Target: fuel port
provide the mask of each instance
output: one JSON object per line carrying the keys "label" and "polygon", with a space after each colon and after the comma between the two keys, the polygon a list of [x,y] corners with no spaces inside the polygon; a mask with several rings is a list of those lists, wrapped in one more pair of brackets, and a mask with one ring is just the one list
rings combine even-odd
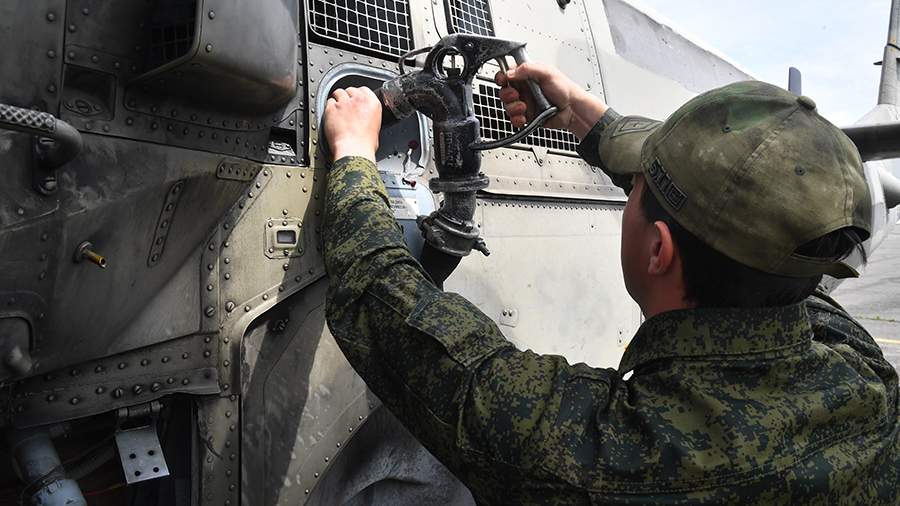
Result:
{"label": "fuel port", "polygon": [[[437,208],[435,198],[424,179],[431,156],[431,146],[428,140],[428,123],[425,117],[417,113],[382,129],[376,159],[379,172],[388,192],[389,200],[395,216],[404,231],[407,244],[413,253],[418,256],[424,243],[415,219],[421,215],[429,215]],[[379,89],[384,81],[397,77],[394,73],[357,64],[345,64],[337,67],[324,77],[320,88],[328,92],[318,94],[317,121],[320,127],[327,100],[334,90],[352,87],[365,87],[375,90]],[[324,167],[324,153],[320,150],[318,160]],[[321,137],[318,142],[320,147],[327,141]]]}

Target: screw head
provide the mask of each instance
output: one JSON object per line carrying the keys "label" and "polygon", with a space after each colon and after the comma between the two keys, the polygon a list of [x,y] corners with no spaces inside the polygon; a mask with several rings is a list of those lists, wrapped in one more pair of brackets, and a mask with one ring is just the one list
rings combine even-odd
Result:
{"label": "screw head", "polygon": [[212,306],[208,306],[205,310],[205,315],[209,318],[211,318],[215,316],[216,312],[215,308]]}

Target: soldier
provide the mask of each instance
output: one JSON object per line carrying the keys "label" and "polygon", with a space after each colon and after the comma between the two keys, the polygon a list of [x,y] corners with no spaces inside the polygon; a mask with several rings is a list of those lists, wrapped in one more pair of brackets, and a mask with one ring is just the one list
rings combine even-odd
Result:
{"label": "soldier", "polygon": [[869,334],[827,296],[811,297],[824,274],[844,278],[857,273],[844,261],[870,234],[870,198],[858,152],[848,137],[816,113],[814,101],[759,82],[736,83],[697,96],[662,123],[639,117],[622,117],[554,69],[529,63],[497,78],[511,122],[521,127],[532,110],[523,80],[534,79],[560,111],[550,126],[571,129],[582,141],[578,152],[630,192],[623,216],[621,259],[626,287],[646,317],[615,371],[568,364],[563,358],[518,351],[504,337],[492,320],[460,295],[439,291],[404,245],[374,163],[382,108],[371,90],[337,90],[327,105],[326,133],[336,160],[329,178],[325,243],[326,263],[331,282],[327,306],[328,325],[350,362],[385,404],[425,446],[469,487],[479,504],[660,504],[707,503],[782,504],[898,504],[900,475],[897,375]]}

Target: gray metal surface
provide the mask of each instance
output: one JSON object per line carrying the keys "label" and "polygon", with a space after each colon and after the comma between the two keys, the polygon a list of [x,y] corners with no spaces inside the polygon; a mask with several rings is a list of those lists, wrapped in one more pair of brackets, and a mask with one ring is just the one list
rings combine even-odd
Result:
{"label": "gray metal surface", "polygon": [[[39,200],[37,206],[52,206],[48,211],[22,206],[21,223],[0,223],[0,258],[5,266],[0,275],[0,292],[15,287],[1,312],[24,314],[35,334],[33,354],[37,373],[108,355],[120,333],[148,308],[148,303],[181,268],[228,206],[243,189],[240,183],[217,180],[214,174],[220,158],[214,155],[87,134],[83,155],[59,170],[60,189],[56,197]],[[148,262],[170,191],[177,182],[183,182],[183,196],[169,221],[164,253],[152,267]],[[108,259],[108,267],[102,270],[87,262],[75,263],[72,257],[79,243],[90,240],[97,251]],[[4,150],[0,142],[0,158],[11,165],[30,144],[27,137],[19,137]],[[2,188],[13,199],[35,194],[25,177]],[[137,149],[143,156],[131,156]],[[69,350],[66,354],[57,353],[59,349]]]}
{"label": "gray metal surface", "polygon": [[375,411],[335,459],[328,472],[311,492],[308,504],[342,504],[355,506],[370,505],[424,505],[473,506],[475,502],[468,490],[408,432],[388,410],[382,408]]}
{"label": "gray metal surface", "polygon": [[236,505],[240,504],[241,458],[240,436],[241,432],[241,419],[239,398],[235,393],[225,397],[206,397],[197,400],[197,431],[200,443],[198,460],[196,464],[200,471],[192,477],[196,480],[199,490],[200,504],[204,506]]}
{"label": "gray metal surface", "polygon": [[886,358],[900,371],[900,307],[897,296],[900,290],[900,229],[895,227],[887,236],[877,251],[872,254],[862,276],[857,279],[848,280],[832,293],[833,297],[870,332],[881,347]]}
{"label": "gray metal surface", "polygon": [[179,339],[161,342],[149,347],[73,365],[68,368],[32,377],[9,385],[0,392],[0,406],[8,406],[8,423],[17,428],[31,427],[86,417],[156,400],[177,393],[200,395],[216,393],[220,390],[216,365],[217,355],[210,336],[195,335]]}
{"label": "gray metal surface", "polygon": [[115,440],[125,479],[128,484],[161,478],[169,475],[169,470],[157,432],[156,418],[152,417],[146,423],[135,427],[121,428],[115,433]]}
{"label": "gray metal surface", "polygon": [[380,403],[367,390],[365,385],[348,364],[325,326],[324,297],[327,282],[322,280],[276,307],[274,311],[253,323],[244,339],[242,377],[243,448],[245,457],[241,463],[244,503],[266,505],[283,503],[302,504],[348,440],[354,435],[354,431]]}
{"label": "gray metal surface", "polygon": [[[0,427],[28,427],[68,420],[81,431],[69,439],[78,443],[86,426],[97,425],[117,409],[189,398],[195,410],[168,429],[190,433],[197,447],[186,451],[188,462],[169,461],[194,471],[138,485],[158,488],[157,505],[196,495],[201,505],[341,504],[472,504],[468,492],[383,409],[346,362],[324,323],[325,275],[321,252],[321,222],[328,163],[319,134],[324,101],[335,86],[370,86],[398,72],[397,55],[434,44],[450,31],[485,33],[526,42],[532,59],[555,64],[580,84],[624,113],[664,117],[697,91],[747,77],[740,70],[622,2],[482,0],[304,0],[158,0],[150,2],[87,0],[12,0],[0,4],[0,103],[51,113],[74,126],[84,139],[83,152],[57,170],[59,190],[51,196],[34,190],[33,136],[0,130],[0,315],[4,364],[0,372]],[[623,194],[601,172],[574,156],[574,136],[544,129],[519,144],[483,154],[482,168],[492,185],[481,195],[476,217],[494,253],[490,258],[469,257],[447,283],[491,315],[517,346],[602,366],[615,366],[641,318],[622,285],[618,249]],[[394,211],[414,252],[422,246],[414,217],[432,212],[437,204],[426,183],[435,176],[430,123],[419,117],[385,131],[377,157]],[[498,67],[486,64],[474,90],[484,138],[501,138],[513,133],[490,82]],[[879,226],[869,248],[877,247],[896,218],[883,199],[874,203]],[[77,247],[87,241],[109,262],[106,269],[72,259]],[[896,170],[885,160],[866,168],[874,189],[878,170]],[[898,118],[895,108],[881,107],[869,119]]]}
{"label": "gray metal surface", "polygon": [[[276,110],[295,95],[297,84],[297,39],[291,35],[299,32],[298,2],[291,0],[256,0],[249,2],[238,0],[204,0],[196,2],[196,26],[190,48],[180,57],[151,69],[134,80],[130,85],[156,87],[170,96],[183,97],[191,101],[209,104],[221,111],[258,115]],[[180,23],[175,20],[174,26],[162,26],[160,30],[163,38],[171,31],[178,31]],[[262,30],[237,29],[241,26],[266,27]]]}
{"label": "gray metal surface", "polygon": [[708,50],[699,46],[671,28],[653,19],[624,0],[603,0],[616,52],[623,58],[657,74],[676,81],[695,93],[701,92],[736,81],[752,79],[747,73]]}
{"label": "gray metal surface", "polygon": [[582,362],[599,367],[616,367],[625,347],[641,322],[640,312],[630,299],[621,280],[619,254],[622,206],[588,203],[488,198],[479,200],[476,219],[493,251],[491,257],[483,258],[476,256],[466,259],[444,285],[447,290],[461,293],[498,322],[505,336],[519,348],[564,356],[572,363]]}

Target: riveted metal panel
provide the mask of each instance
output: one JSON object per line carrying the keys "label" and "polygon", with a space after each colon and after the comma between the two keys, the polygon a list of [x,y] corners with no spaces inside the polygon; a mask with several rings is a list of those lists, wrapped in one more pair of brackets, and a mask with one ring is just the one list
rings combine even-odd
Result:
{"label": "riveted metal panel", "polygon": [[209,394],[218,392],[215,345],[209,336],[194,336],[155,345],[147,348],[82,363],[15,383],[11,387],[0,392],[0,405],[9,405],[8,417],[0,417],[0,425],[11,425],[18,428],[30,427],[85,417],[121,408],[149,402],[174,393]]}
{"label": "riveted metal panel", "polygon": [[506,337],[521,349],[531,349],[538,353],[563,355],[572,363],[584,362],[596,367],[616,367],[626,344],[640,324],[640,311],[627,294],[622,279],[619,258],[622,206],[559,201],[492,199],[480,199],[477,206],[476,219],[492,252],[491,257],[469,256],[445,284],[447,290],[461,293],[498,322]]}
{"label": "riveted metal panel", "polygon": [[159,263],[165,250],[165,246],[168,236],[171,224],[177,208],[178,203],[184,190],[184,181],[177,181],[168,191],[158,219],[156,232],[151,243],[150,252],[148,256],[148,266],[153,267]]}
{"label": "riveted metal panel", "polygon": [[35,108],[56,114],[59,102],[59,94],[62,88],[62,63],[63,41],[66,34],[66,0],[37,0],[27,1],[15,0],[0,3],[0,77],[0,102],[26,108]]}
{"label": "riveted metal panel", "polygon": [[[572,0],[564,8],[552,0],[524,3],[519,0],[489,0],[495,34],[499,38],[527,42],[527,50],[532,60],[551,63],[580,85],[598,96],[603,96],[602,78],[596,55],[596,51],[587,15],[586,9],[595,7],[587,5],[587,0]],[[449,33],[448,26],[452,26],[452,15],[445,6],[435,2],[432,7],[432,12],[425,17],[432,22],[425,27],[425,43],[432,43]],[[495,64],[485,65],[481,76],[492,79],[499,68]],[[432,26],[435,30],[432,36]]]}
{"label": "riveted metal panel", "polygon": [[242,368],[242,408],[244,457],[242,461],[243,501],[247,504],[271,505],[278,504],[303,504],[320,477],[324,476],[334,459],[373,409],[380,404],[347,362],[325,325],[324,302],[327,280],[320,280],[277,306],[253,323],[243,340]]}
{"label": "riveted metal panel", "polygon": [[[65,0],[20,1],[0,1],[0,103],[57,114],[62,86],[62,56],[65,33]],[[0,129],[0,165],[3,169],[3,183],[0,187],[0,251],[7,245],[12,249],[3,251],[1,258],[15,260],[17,268],[26,270],[21,275],[36,278],[41,273],[39,262],[49,267],[45,261],[41,261],[27,248],[37,246],[37,239],[45,232],[55,236],[58,227],[49,222],[59,203],[56,199],[44,197],[32,191],[33,139],[31,135]],[[0,285],[8,290],[16,286],[26,287],[46,297],[49,292],[30,283],[20,284],[10,282],[11,273],[0,273]],[[46,289],[52,288],[52,279],[48,276],[42,283]],[[39,232],[30,227],[42,222],[46,228]],[[4,266],[2,270],[7,271],[11,266]],[[23,224],[24,229],[19,230],[18,224]]]}
{"label": "riveted metal panel", "polygon": [[[221,109],[237,112],[254,110],[268,112],[287,102],[296,93],[297,79],[297,40],[294,35],[299,31],[298,3],[294,0],[257,0],[250,2],[239,0],[204,0],[197,3],[196,27],[190,49],[181,57],[154,68],[136,79],[134,84],[158,87],[170,94],[217,105]],[[240,26],[256,26],[265,28],[258,30],[235,29]],[[159,11],[165,11],[167,5],[158,6]]]}
{"label": "riveted metal panel", "polygon": [[[43,343],[35,357],[42,372],[106,355],[115,347],[118,352],[127,351],[115,345],[134,321],[158,306],[151,303],[195,253],[225,211],[243,190],[245,183],[217,179],[215,173],[221,156],[87,134],[83,153],[72,162],[59,170],[59,209],[56,225],[58,239],[51,241],[50,224],[37,221],[21,231],[39,243],[48,256],[42,262],[43,252],[32,252],[35,264],[55,262],[42,281],[39,273],[34,276],[34,287],[53,279],[51,310],[46,312]],[[170,220],[164,255],[154,267],[147,266],[148,253],[155,240],[161,209],[170,191],[178,181],[184,181],[183,194]],[[95,251],[107,258],[107,269],[101,269],[89,262],[75,263],[72,256],[82,241],[92,241]],[[173,293],[179,293],[187,283],[196,291],[197,275],[195,269],[186,281],[173,282]],[[133,340],[129,338],[122,341],[142,346],[150,345],[143,339]],[[167,339],[179,336],[162,331],[154,338]],[[193,326],[196,330],[200,308],[196,305]],[[48,237],[45,247],[41,239],[46,230]],[[144,329],[144,338],[155,337]]]}
{"label": "riveted metal panel", "polygon": [[[198,289],[201,301],[200,306],[202,315],[200,323],[201,332],[208,333],[219,332],[220,313],[223,309],[220,299],[221,286],[220,280],[219,250],[224,232],[220,226],[216,226],[202,249],[202,254],[199,264],[187,262],[195,268],[195,273],[199,270],[199,285]],[[219,335],[214,337],[218,339]]]}
{"label": "riveted metal panel", "polygon": [[[302,33],[299,29],[299,5],[286,0],[268,0],[251,4],[232,0],[204,0],[197,3],[197,25],[202,26],[203,40],[196,31],[190,50],[166,64],[152,68],[159,60],[147,56],[153,50],[154,19],[168,6],[160,2],[106,2],[99,0],[73,0],[68,3],[66,18],[66,46],[57,57],[65,62],[65,84],[60,87],[62,118],[83,131],[240,156],[260,161],[268,159],[271,130],[274,126],[288,133],[292,145],[306,141],[305,124],[295,122],[294,113],[305,108],[304,81]],[[248,30],[229,31],[260,17],[278,19],[279,27],[269,23],[266,31]],[[265,57],[249,57],[244,42],[254,47],[266,46]],[[283,163],[296,165],[305,161],[286,156]],[[223,77],[222,65],[232,65]],[[281,164],[281,156],[269,161]],[[248,42],[241,39],[246,36],[254,39]],[[265,72],[279,74],[277,79]],[[228,48],[237,44],[241,49]]]}
{"label": "riveted metal panel", "polygon": [[[226,238],[219,245],[219,261],[221,297],[225,305],[220,321],[224,328],[245,327],[250,321],[280,300],[301,289],[324,275],[320,222],[324,203],[325,176],[323,171],[275,166],[265,166],[255,181],[228,214],[221,226]],[[303,235],[302,243],[309,245],[300,256],[269,258],[265,248],[268,224],[297,221],[304,223],[304,227],[296,229]]]}
{"label": "riveted metal panel", "polygon": [[201,280],[197,273],[201,257],[205,251],[201,243],[195,250],[157,292],[151,295],[138,315],[128,322],[122,330],[116,333],[107,345],[106,354],[116,354],[150,346],[165,341],[202,332],[201,325],[201,301],[205,292],[201,290]]}
{"label": "riveted metal panel", "polygon": [[240,437],[240,399],[238,395],[233,394],[223,397],[208,397],[197,400],[197,416],[200,445],[199,478],[200,504],[204,506],[239,505],[240,491],[241,442]]}
{"label": "riveted metal panel", "polygon": [[[483,153],[482,171],[490,178],[490,186],[483,192],[492,194],[619,202],[625,202],[625,194],[601,171],[580,159],[575,152],[579,140],[568,132],[556,129],[541,129],[523,142],[508,147]],[[594,51],[594,40],[586,17],[585,6],[581,0],[572,1],[565,10],[553,2],[524,4],[502,0],[491,0],[497,37],[527,41],[529,55],[533,60],[551,62],[598,96],[603,96],[602,82]],[[499,67],[490,63],[482,67],[473,89],[477,116],[482,123],[481,133],[484,138],[495,139],[514,131],[497,97],[498,88],[492,81]],[[443,5],[425,6],[424,44],[432,44],[447,33],[447,12]],[[433,177],[436,173],[432,163],[425,176]],[[542,23],[534,23],[533,19],[542,19]],[[543,19],[552,22],[546,27]]]}
{"label": "riveted metal panel", "polygon": [[[305,288],[325,275],[320,225],[324,200],[325,172],[306,168],[265,165],[248,189],[219,224],[220,241],[216,244],[218,281],[209,283],[218,288],[219,300],[215,311],[211,311],[221,330],[219,336],[219,373],[223,392],[230,393],[239,385],[241,342],[245,332],[251,322],[291,295]],[[306,247],[301,254],[271,259],[265,246],[269,223],[289,223],[303,222],[303,228],[297,228]]]}

